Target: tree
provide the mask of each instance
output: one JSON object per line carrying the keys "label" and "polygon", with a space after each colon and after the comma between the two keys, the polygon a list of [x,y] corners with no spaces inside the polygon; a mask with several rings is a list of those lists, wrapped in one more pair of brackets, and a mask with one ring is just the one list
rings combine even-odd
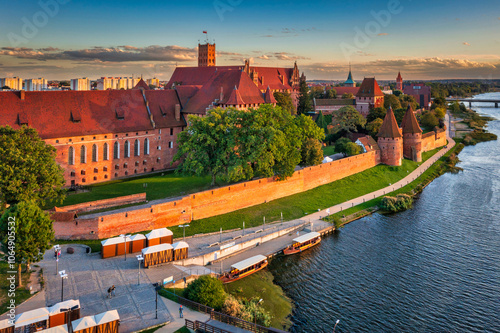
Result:
{"label": "tree", "polygon": [[407,108],[401,108],[393,110],[396,120],[397,123],[400,124],[401,124],[404,116],[407,110]]}
{"label": "tree", "polygon": [[313,110],[311,102],[311,100],[309,97],[309,89],[305,80],[301,80],[300,85],[297,113],[300,114],[311,112]]}
{"label": "tree", "polygon": [[338,153],[342,153],[345,157],[347,154],[347,150],[346,148],[347,144],[352,143],[348,138],[342,137],[344,138],[341,138],[335,142],[335,151]]}
{"label": "tree", "polygon": [[321,142],[315,139],[311,138],[306,140],[303,144],[301,148],[301,166],[311,166],[318,165],[322,163],[324,157]]}
{"label": "tree", "polygon": [[55,161],[56,153],[56,149],[42,140],[35,129],[23,126],[19,131],[8,126],[4,127],[0,127],[0,213],[5,209],[7,204],[12,205],[22,201],[33,201],[39,205],[43,205],[47,201],[63,202],[64,197],[64,192],[62,187],[65,183],[62,169]]}
{"label": "tree", "polygon": [[316,123],[318,127],[323,129],[325,132],[325,133],[327,132],[327,128],[328,124],[324,116],[323,115],[322,111],[320,111],[316,120]]}
{"label": "tree", "polygon": [[331,133],[331,134],[342,133],[346,133],[357,132],[358,126],[365,126],[366,120],[354,107],[350,106],[344,106],[335,113],[332,118],[332,123],[333,127]]}
{"label": "tree", "polygon": [[442,107],[439,107],[434,110],[434,112],[435,114],[438,119],[444,119],[446,114],[446,109]]}
{"label": "tree", "polygon": [[374,138],[376,138],[377,134],[378,134],[383,123],[383,120],[379,118],[376,119],[366,124],[366,129],[370,135]]}
{"label": "tree", "polygon": [[342,95],[342,99],[353,99],[355,98],[353,94],[351,93],[345,93]]}
{"label": "tree", "polygon": [[329,89],[327,89],[325,94],[325,98],[328,99],[336,99],[337,93],[337,91],[333,88]]}
{"label": "tree", "polygon": [[50,243],[54,237],[52,222],[48,214],[39,208],[35,202],[31,201],[27,202],[23,201],[12,206],[4,213],[0,219],[0,232],[1,242],[4,252],[9,256],[14,256],[14,261],[18,266],[18,286],[22,287],[21,266],[25,262],[27,265],[29,271],[29,265],[43,259],[43,255],[50,247]]}
{"label": "tree", "polygon": [[149,84],[149,88],[152,90],[154,90],[158,87],[157,86],[153,84]]}
{"label": "tree", "polygon": [[316,99],[320,99],[324,98],[324,88],[322,87],[315,86],[310,89],[309,94],[311,100]]}
{"label": "tree", "polygon": [[70,82],[68,81],[60,81],[59,83],[59,87],[68,86],[70,86]]}
{"label": "tree", "polygon": [[394,110],[402,107],[401,104],[400,100],[397,96],[389,94],[388,95],[384,95],[384,108],[388,109],[390,106]]}
{"label": "tree", "polygon": [[439,122],[434,113],[430,112],[425,112],[421,117],[421,122],[422,126],[423,126],[430,130],[439,125]]}
{"label": "tree", "polygon": [[184,292],[184,296],[189,299],[193,301],[213,308],[217,311],[220,311],[222,308],[226,299],[227,295],[224,290],[222,282],[216,278],[212,277],[208,275],[203,275],[197,279],[190,283],[189,283]]}
{"label": "tree", "polygon": [[408,95],[402,95],[398,98],[400,99],[400,104],[401,104],[400,108],[404,108],[406,110],[409,104],[411,104],[413,110],[417,110],[419,106],[414,96]]}
{"label": "tree", "polygon": [[387,110],[383,107],[375,107],[377,108],[372,108],[367,116],[366,120],[367,122],[371,122],[378,118],[383,120],[385,117]]}
{"label": "tree", "polygon": [[10,90],[11,88],[10,87],[5,85],[6,86],[4,86],[0,89]]}
{"label": "tree", "polygon": [[393,96],[394,94],[397,98],[398,97],[404,93],[400,90],[394,90],[393,92]]}
{"label": "tree", "polygon": [[345,145],[345,154],[348,156],[352,156],[357,155],[361,153],[362,149],[359,145],[353,142],[350,142]]}
{"label": "tree", "polygon": [[293,115],[297,113],[297,111],[294,105],[291,97],[289,93],[283,92],[276,92],[275,91],[274,96],[277,102],[277,106],[281,107],[282,109],[287,111],[291,114]]}

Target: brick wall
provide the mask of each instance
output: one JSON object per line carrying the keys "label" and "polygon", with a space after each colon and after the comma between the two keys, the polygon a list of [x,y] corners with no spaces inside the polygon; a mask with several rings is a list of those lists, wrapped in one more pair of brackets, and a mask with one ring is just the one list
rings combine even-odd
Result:
{"label": "brick wall", "polygon": [[142,202],[146,201],[146,193],[140,193],[138,194],[128,195],[115,198],[99,200],[95,201],[78,204],[61,207],[56,207],[55,210],[62,212],[75,212],[77,213],[88,212],[100,209]]}
{"label": "brick wall", "polygon": [[[106,212],[89,216],[82,216],[71,224],[76,228],[70,232],[56,228],[56,238],[65,238],[70,234],[76,237],[93,239],[97,238],[102,239],[125,233],[131,233],[163,227],[167,227],[189,222],[193,219],[200,219],[219,215],[260,204],[302,192],[349,176],[371,168],[380,163],[380,156],[378,150],[367,153],[300,170],[294,173],[294,175],[285,181],[276,181],[272,178],[255,180],[193,194],[180,199],[150,206],[121,213]],[[89,233],[94,230],[94,234]]]}

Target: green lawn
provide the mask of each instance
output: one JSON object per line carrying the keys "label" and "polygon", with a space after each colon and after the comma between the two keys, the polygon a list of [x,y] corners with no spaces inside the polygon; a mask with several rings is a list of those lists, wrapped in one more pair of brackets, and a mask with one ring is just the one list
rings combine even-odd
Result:
{"label": "green lawn", "polygon": [[273,276],[269,271],[263,270],[237,281],[224,285],[226,291],[237,298],[244,299],[253,299],[251,298],[263,299],[262,307],[273,316],[271,326],[282,330],[283,326],[289,327],[291,323],[287,318],[291,313],[292,309],[291,301],[284,295],[283,289],[273,283]]}
{"label": "green lawn", "polygon": [[[9,290],[9,281],[6,279],[12,274],[8,274],[9,268],[8,263],[2,260],[0,263],[0,314],[6,313],[8,309],[7,307],[10,301],[10,297],[8,296]],[[30,274],[31,273],[27,272],[22,273],[23,279],[23,283],[24,287],[15,290],[15,303],[17,307],[19,305],[31,296],[29,290],[25,289],[29,279]],[[17,273],[16,275],[16,287],[17,285]],[[23,271],[25,268],[23,265]],[[17,272],[17,266],[15,270]]]}
{"label": "green lawn", "polygon": [[[152,200],[178,196],[190,193],[206,190],[210,188],[211,177],[188,177],[176,175],[172,170],[167,172],[152,175],[130,179],[118,180],[90,186],[91,191],[89,192],[68,195],[63,203],[63,206],[104,199],[146,192],[147,194],[147,200]],[[147,183],[147,187],[143,187],[143,183]]]}
{"label": "green lawn", "polygon": [[335,154],[335,148],[332,144],[331,146],[327,146],[322,148],[323,149],[323,153],[325,157],[328,156]]}

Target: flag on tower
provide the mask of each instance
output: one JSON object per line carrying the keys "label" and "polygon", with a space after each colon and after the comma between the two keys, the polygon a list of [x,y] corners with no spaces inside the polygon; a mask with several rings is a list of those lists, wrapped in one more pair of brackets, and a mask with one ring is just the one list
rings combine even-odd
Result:
{"label": "flag on tower", "polygon": [[204,34],[207,34],[207,31],[203,31]]}

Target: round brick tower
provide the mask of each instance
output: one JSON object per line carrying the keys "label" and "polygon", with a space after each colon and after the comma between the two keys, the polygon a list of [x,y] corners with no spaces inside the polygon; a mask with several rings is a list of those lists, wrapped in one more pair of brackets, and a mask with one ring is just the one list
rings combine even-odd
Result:
{"label": "round brick tower", "polygon": [[405,114],[402,122],[403,142],[403,156],[414,161],[418,162],[422,162],[422,131],[415,116],[412,108],[409,103],[407,110]]}
{"label": "round brick tower", "polygon": [[399,128],[396,121],[393,111],[390,106],[383,123],[378,134],[378,143],[381,153],[381,162],[387,165],[396,166],[402,166],[403,150],[403,138]]}

